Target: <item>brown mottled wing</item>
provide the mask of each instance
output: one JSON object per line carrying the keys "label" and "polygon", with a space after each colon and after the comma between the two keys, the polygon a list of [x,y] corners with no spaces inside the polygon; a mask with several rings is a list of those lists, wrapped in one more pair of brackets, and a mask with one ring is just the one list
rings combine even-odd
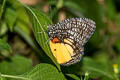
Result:
{"label": "brown mottled wing", "polygon": [[74,41],[76,45],[85,46],[83,45],[87,42],[94,32],[96,27],[95,24],[95,22],[89,19],[85,18],[70,18],[72,19],[68,19],[66,24],[67,30],[65,31],[67,31],[69,35],[68,35],[70,39],[74,40]]}

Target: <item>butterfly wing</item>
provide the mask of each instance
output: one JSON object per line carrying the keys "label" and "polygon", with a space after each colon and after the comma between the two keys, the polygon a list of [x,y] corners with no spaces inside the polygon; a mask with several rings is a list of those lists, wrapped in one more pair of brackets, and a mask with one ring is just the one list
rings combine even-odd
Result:
{"label": "butterfly wing", "polygon": [[[58,62],[59,63],[65,65],[69,65],[79,62],[84,52],[84,48],[83,47],[88,40],[90,38],[94,31],[96,27],[95,24],[95,22],[89,19],[85,18],[70,18],[72,19],[67,19],[54,25],[54,26],[49,28],[48,33],[48,34],[50,38],[53,37],[51,38],[57,37],[60,41],[60,43],[52,44],[54,43],[50,42],[51,52],[52,50],[53,54],[56,58]],[[54,48],[56,49],[58,50],[54,52]],[[53,48],[53,45],[55,47]]]}
{"label": "butterfly wing", "polygon": [[73,53],[73,48],[70,47],[72,46],[62,43],[53,43],[52,41],[48,42],[50,43],[50,47],[52,52],[56,59],[59,64],[63,64],[71,60],[72,57],[71,56]]}
{"label": "butterfly wing", "polygon": [[67,28],[66,32],[67,31],[69,35],[68,37],[73,40],[75,41],[73,42],[80,46],[84,46],[85,44],[89,39],[92,35],[95,30],[96,26],[95,27],[95,22],[89,19],[85,18],[73,18],[69,19],[66,21],[65,22]]}

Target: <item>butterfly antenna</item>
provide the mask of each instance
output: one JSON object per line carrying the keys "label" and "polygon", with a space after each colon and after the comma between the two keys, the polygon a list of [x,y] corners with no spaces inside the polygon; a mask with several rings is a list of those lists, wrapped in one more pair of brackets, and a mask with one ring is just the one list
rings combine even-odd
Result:
{"label": "butterfly antenna", "polygon": [[45,43],[47,44],[52,38],[51,36]]}
{"label": "butterfly antenna", "polygon": [[[53,38],[51,37],[44,43],[46,44]],[[41,31],[43,32],[38,32],[36,33],[40,33],[40,34],[45,32],[47,31]]]}

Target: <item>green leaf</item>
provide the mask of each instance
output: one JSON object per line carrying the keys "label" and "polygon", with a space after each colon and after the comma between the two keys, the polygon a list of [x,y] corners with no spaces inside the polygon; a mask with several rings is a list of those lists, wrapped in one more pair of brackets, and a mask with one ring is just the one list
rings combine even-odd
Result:
{"label": "green leaf", "polygon": [[37,65],[32,71],[28,72],[26,76],[24,77],[29,78],[25,80],[66,80],[63,74],[60,72],[53,66],[49,64],[45,64],[41,63],[42,64]]}
{"label": "green leaf", "polygon": [[[31,21],[33,25],[34,26],[32,26],[35,37],[38,42],[42,48],[46,53],[52,60],[56,65],[60,71],[60,66],[57,62],[55,58],[52,54],[50,50],[49,44],[45,42],[49,41],[48,40],[48,33],[45,33],[46,30],[47,32],[48,28],[48,27],[51,23],[50,19],[45,15],[39,11],[36,10],[28,7],[26,8],[30,11],[31,15],[31,20],[33,21]],[[39,32],[43,32],[44,33],[37,33]]]}
{"label": "green leaf", "polygon": [[0,80],[8,80],[6,78],[2,77],[0,77]]}
{"label": "green leaf", "polygon": [[58,0],[57,3],[56,7],[59,9],[60,8],[62,8],[64,0]]}
{"label": "green leaf", "polygon": [[[16,12],[17,12],[17,17],[18,21],[20,21],[25,24],[29,24],[30,20],[29,22],[29,17],[24,7],[22,5],[20,8],[19,6],[19,10],[18,8]],[[28,28],[29,28],[29,27],[28,26]]]}
{"label": "green leaf", "polygon": [[39,52],[40,51],[34,40],[32,38],[30,34],[30,27],[29,29],[28,25],[26,25],[20,21],[17,21],[16,24],[15,29],[14,27],[15,32],[19,34],[32,48],[36,51]]}
{"label": "green leaf", "polygon": [[19,34],[31,47],[36,51],[39,52],[40,51],[34,40],[31,38],[30,34],[26,34],[28,33],[23,29],[28,26],[22,25],[24,26],[21,26],[17,25],[14,29],[15,29],[15,32]]}
{"label": "green leaf", "polygon": [[23,57],[19,56],[14,56],[16,57],[11,57],[13,58],[9,60],[5,60],[0,63],[0,72],[3,74],[18,75],[22,74],[28,71],[32,68],[32,61]]}
{"label": "green leaf", "polygon": [[10,31],[13,31],[13,29],[16,19],[17,16],[16,11],[10,8],[7,8],[4,16],[5,16],[5,19],[9,27]]}
{"label": "green leaf", "polygon": [[0,8],[0,19],[1,21],[2,14],[3,14],[6,1],[7,0],[3,0],[2,6]]}
{"label": "green leaf", "polygon": [[119,73],[120,73],[120,56],[119,54],[117,61]]}
{"label": "green leaf", "polygon": [[11,75],[1,74],[1,77],[9,78],[11,80],[66,80],[66,79],[62,73],[63,72],[59,72],[56,68],[57,67],[51,66],[53,65],[47,64],[42,63],[38,65],[33,68],[33,69],[26,73],[22,75],[17,75],[19,76],[15,75]]}
{"label": "green leaf", "polygon": [[74,79],[75,80],[80,80],[80,78],[73,74],[65,74],[68,76]]}
{"label": "green leaf", "polygon": [[[96,61],[97,62],[99,62],[105,64],[109,64],[110,63],[111,65],[111,62],[109,62],[109,57],[107,52],[103,51],[99,51],[95,53],[93,57]],[[111,67],[113,66],[106,65],[106,66]]]}
{"label": "green leaf", "polygon": [[10,52],[12,52],[12,50],[9,44],[4,41],[5,40],[0,39],[0,51],[6,50]]}
{"label": "green leaf", "polygon": [[87,70],[89,74],[90,72],[90,75],[88,76],[95,78],[99,77],[103,75],[109,79],[113,79],[113,75],[110,73],[108,69],[106,69],[106,66],[104,64],[100,63],[98,63],[92,59],[87,57],[84,57],[83,60],[82,70],[86,72]]}
{"label": "green leaf", "polygon": [[7,24],[4,22],[2,22],[0,28],[0,36],[4,35],[8,30]]}

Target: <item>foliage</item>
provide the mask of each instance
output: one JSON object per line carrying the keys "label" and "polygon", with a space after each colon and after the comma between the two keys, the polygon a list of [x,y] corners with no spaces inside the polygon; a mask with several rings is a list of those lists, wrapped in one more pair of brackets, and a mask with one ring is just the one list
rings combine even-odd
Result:
{"label": "foliage", "polygon": [[[117,0],[57,0],[42,0],[36,4],[29,6],[17,0],[0,0],[0,79],[3,80],[88,80],[88,78],[91,80],[120,80],[120,25],[120,7],[119,9],[120,2]],[[60,66],[56,61],[50,50],[48,40],[49,40],[48,35],[48,27],[50,24],[54,24],[66,18],[70,18],[73,17],[86,17],[91,19],[95,21],[96,23],[96,28],[95,32],[92,37],[84,47],[85,47],[85,54],[79,63],[71,65],[72,66]]]}

